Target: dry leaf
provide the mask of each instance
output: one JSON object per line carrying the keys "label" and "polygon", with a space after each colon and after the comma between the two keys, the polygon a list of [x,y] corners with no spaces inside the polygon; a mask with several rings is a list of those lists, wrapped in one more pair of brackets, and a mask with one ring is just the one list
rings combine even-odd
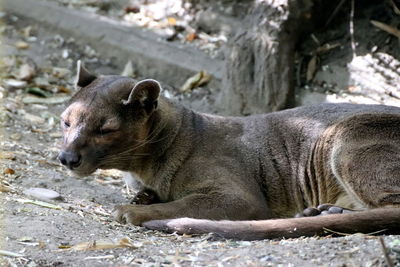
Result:
{"label": "dry leaf", "polygon": [[321,46],[316,49],[316,53],[319,54],[327,52],[331,50],[340,46],[340,43],[335,43],[333,44],[327,43]]}
{"label": "dry leaf", "polygon": [[4,174],[12,174],[10,175],[15,174],[15,170],[14,170],[10,168],[7,168],[4,170]]}
{"label": "dry leaf", "polygon": [[23,199],[16,199],[16,201],[17,201],[24,204],[32,204],[52,209],[61,210],[62,208],[62,207],[57,205],[42,201],[37,200]]}
{"label": "dry leaf", "polygon": [[186,41],[191,42],[195,39],[197,38],[197,34],[193,32],[192,33],[188,33],[185,38]]}
{"label": "dry leaf", "polygon": [[64,86],[60,85],[58,87],[57,85],[58,92],[63,93],[67,93],[67,94],[71,93],[71,90],[68,88]]}
{"label": "dry leaf", "polygon": [[126,64],[121,74],[121,76],[132,77],[134,76],[134,71],[133,69],[132,62],[129,60]]}
{"label": "dry leaf", "polygon": [[49,92],[42,89],[38,87],[30,87],[32,88],[27,88],[26,91],[27,93],[36,95],[42,97],[50,97],[52,94]]}
{"label": "dry leaf", "polygon": [[64,78],[72,72],[70,70],[65,68],[53,67],[52,70],[52,75],[57,78],[63,79]]}
{"label": "dry leaf", "polygon": [[7,193],[7,192],[11,192],[12,190],[10,187],[2,184],[0,184],[0,192]]}
{"label": "dry leaf", "polygon": [[181,88],[180,91],[183,92],[188,92],[195,88],[196,88],[203,85],[207,83],[211,80],[212,76],[208,74],[208,73],[204,71],[200,71],[200,72],[193,76],[188,79]]}
{"label": "dry leaf", "polygon": [[74,250],[82,251],[93,250],[109,249],[120,248],[138,248],[138,246],[133,244],[131,240],[127,237],[123,237],[118,243],[116,243],[105,241],[93,241],[80,243],[69,248],[69,249]]}
{"label": "dry leaf", "polygon": [[4,250],[0,250],[0,255],[4,256],[15,257],[24,257],[24,255],[17,253],[9,251]]}
{"label": "dry leaf", "polygon": [[310,60],[308,63],[307,67],[306,80],[308,82],[312,80],[314,76],[317,69],[317,57],[315,54]]}
{"label": "dry leaf", "polygon": [[0,159],[4,159],[15,160],[16,157],[14,153],[13,152],[5,151],[0,151]]}
{"label": "dry leaf", "polygon": [[400,38],[400,30],[399,30],[396,28],[381,22],[373,20],[369,21],[376,27],[386,32],[395,36],[398,38]]}
{"label": "dry leaf", "polygon": [[31,123],[38,124],[43,124],[47,121],[46,120],[38,116],[28,113],[24,113],[23,116],[24,119],[31,122]]}
{"label": "dry leaf", "polygon": [[23,103],[28,104],[60,104],[68,100],[71,97],[61,96],[56,96],[47,98],[43,98],[30,96],[27,96],[22,99],[22,101]]}
{"label": "dry leaf", "polygon": [[27,82],[25,81],[18,80],[12,79],[4,79],[3,81],[7,87],[14,88],[21,88],[27,86]]}
{"label": "dry leaf", "polygon": [[391,0],[391,3],[393,7],[393,9],[395,13],[395,14],[400,15],[400,11],[395,2],[396,1]]}
{"label": "dry leaf", "polygon": [[19,69],[19,71],[17,77],[17,78],[21,80],[28,81],[32,79],[35,76],[36,72],[35,67],[29,64],[22,64]]}
{"label": "dry leaf", "polygon": [[29,48],[29,44],[23,41],[18,41],[15,43],[15,47],[17,47],[19,49],[25,49]]}
{"label": "dry leaf", "polygon": [[175,26],[177,24],[177,20],[176,19],[172,17],[168,17],[167,20],[168,20],[168,24],[172,26]]}
{"label": "dry leaf", "polygon": [[138,6],[128,6],[126,7],[125,8],[125,13],[139,13],[140,11],[140,7]]}

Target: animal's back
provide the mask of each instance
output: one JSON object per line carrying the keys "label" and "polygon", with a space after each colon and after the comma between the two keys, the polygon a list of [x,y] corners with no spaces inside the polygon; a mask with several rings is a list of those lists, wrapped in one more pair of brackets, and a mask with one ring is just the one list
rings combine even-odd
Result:
{"label": "animal's back", "polygon": [[[244,124],[243,142],[250,148],[248,153],[257,153],[248,158],[258,158],[255,168],[260,170],[260,183],[263,188],[268,205],[272,208],[273,217],[280,217],[291,216],[302,209],[320,202],[334,201],[343,192],[338,183],[331,177],[315,178],[310,167],[311,155],[317,141],[328,127],[357,114],[375,113],[390,114],[400,114],[400,108],[380,105],[332,104],[322,104],[313,106],[302,107],[263,115],[257,115],[242,119]],[[313,192],[314,196],[308,196],[310,183],[316,187],[327,187],[331,194],[323,192]]]}

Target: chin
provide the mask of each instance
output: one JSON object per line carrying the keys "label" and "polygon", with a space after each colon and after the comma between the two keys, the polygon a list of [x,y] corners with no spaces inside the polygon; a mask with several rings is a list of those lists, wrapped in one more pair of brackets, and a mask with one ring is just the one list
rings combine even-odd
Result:
{"label": "chin", "polygon": [[73,175],[78,177],[81,178],[88,176],[94,173],[97,169],[98,168],[90,169],[84,169],[78,168],[80,169],[75,169],[70,171]]}

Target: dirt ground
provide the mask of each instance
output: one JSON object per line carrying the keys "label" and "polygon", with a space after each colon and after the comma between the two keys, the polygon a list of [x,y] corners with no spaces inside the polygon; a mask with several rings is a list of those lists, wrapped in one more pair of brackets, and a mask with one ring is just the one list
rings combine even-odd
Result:
{"label": "dirt ground", "polygon": [[[215,240],[212,235],[192,236],[181,236],[152,231],[139,227],[122,225],[113,221],[109,215],[114,205],[129,202],[134,193],[127,191],[120,173],[100,171],[84,180],[69,175],[56,159],[61,140],[59,116],[64,107],[63,101],[72,95],[75,61],[84,57],[87,67],[101,74],[122,73],[123,66],[115,66],[110,59],[104,58],[82,42],[50,32],[40,26],[8,14],[2,14],[5,23],[1,27],[2,32],[0,106],[0,167],[1,235],[0,266],[182,266],[388,266],[385,254],[400,266],[400,236],[383,236],[385,250],[376,236],[358,234],[339,237],[305,238],[282,240],[247,241]],[[366,97],[349,91],[323,90],[314,85],[309,91],[323,95],[323,101],[329,96],[339,101],[365,102]],[[30,188],[49,188],[59,193],[63,199],[48,203],[36,202],[34,198],[26,195],[24,191]],[[334,75],[335,71],[328,71],[329,75],[319,69],[315,74],[314,84],[324,86],[339,77]],[[331,63],[345,69],[347,57],[342,57],[344,61],[330,61],[325,57],[322,65]],[[379,101],[395,103],[397,98],[392,95],[381,93]],[[307,101],[316,102],[322,99],[308,93]]]}

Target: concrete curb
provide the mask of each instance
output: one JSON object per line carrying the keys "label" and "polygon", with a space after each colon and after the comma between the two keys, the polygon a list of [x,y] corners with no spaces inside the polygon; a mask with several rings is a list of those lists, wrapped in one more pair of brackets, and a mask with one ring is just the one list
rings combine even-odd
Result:
{"label": "concrete curb", "polygon": [[180,44],[173,43],[162,40],[159,36],[152,32],[126,25],[102,16],[90,14],[60,6],[54,2],[39,0],[3,0],[0,5],[4,11],[41,23],[52,31],[65,33],[94,47],[98,52],[107,57],[112,57],[116,59],[117,63],[123,65],[130,59],[134,66],[138,70],[140,75],[146,77],[152,77],[174,86],[181,86],[187,78],[201,70],[205,70],[214,76],[213,86],[217,86],[222,78],[224,64],[222,60],[212,59],[200,50]]}

